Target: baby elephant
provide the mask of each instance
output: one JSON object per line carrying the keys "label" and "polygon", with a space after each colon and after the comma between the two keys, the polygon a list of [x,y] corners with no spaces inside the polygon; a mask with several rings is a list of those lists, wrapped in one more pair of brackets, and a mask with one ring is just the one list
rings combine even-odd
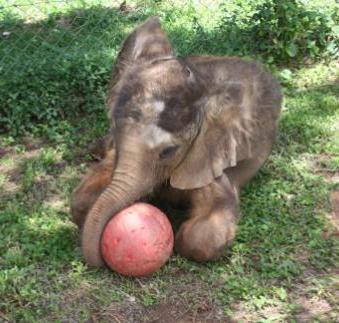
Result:
{"label": "baby elephant", "polygon": [[217,259],[234,238],[238,217],[239,189],[255,175],[270,153],[275,138],[282,97],[278,82],[257,63],[233,57],[193,56],[182,58],[177,57],[157,18],[152,17],[133,31],[125,41],[118,56],[107,101],[112,126],[105,147],[104,158],[90,170],[73,195],[71,208],[74,220],[81,229],[82,253],[88,265],[98,267],[105,265],[99,250],[101,235],[106,224],[115,213],[152,193],[171,202],[187,206],[188,217],[176,233],[175,248],[179,254],[197,261],[205,261]]}

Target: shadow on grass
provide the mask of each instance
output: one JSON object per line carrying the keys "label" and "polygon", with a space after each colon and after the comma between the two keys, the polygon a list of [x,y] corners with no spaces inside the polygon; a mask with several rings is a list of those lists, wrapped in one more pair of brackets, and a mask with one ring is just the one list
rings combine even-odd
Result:
{"label": "shadow on grass", "polygon": [[0,225],[3,236],[0,242],[1,267],[9,269],[14,266],[25,267],[35,264],[47,265],[58,262],[67,266],[76,256],[74,247],[76,238],[74,225],[72,225],[69,219],[68,197],[77,180],[75,175],[67,169],[66,163],[47,158],[37,150],[34,154],[24,153],[12,156],[15,163],[8,171],[4,171],[5,181],[1,186],[0,199]]}

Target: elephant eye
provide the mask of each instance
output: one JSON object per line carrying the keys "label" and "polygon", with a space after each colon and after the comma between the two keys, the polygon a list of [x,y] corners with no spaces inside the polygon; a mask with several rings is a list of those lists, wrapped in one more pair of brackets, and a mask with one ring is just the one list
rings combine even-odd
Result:
{"label": "elephant eye", "polygon": [[174,155],[174,154],[177,150],[180,147],[177,145],[172,145],[174,146],[170,146],[165,148],[161,151],[159,155],[160,159],[163,159],[168,158]]}

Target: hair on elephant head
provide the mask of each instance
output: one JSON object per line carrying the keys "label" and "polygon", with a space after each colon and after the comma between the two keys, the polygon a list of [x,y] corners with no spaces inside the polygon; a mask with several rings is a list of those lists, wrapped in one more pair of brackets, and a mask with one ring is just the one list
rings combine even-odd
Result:
{"label": "hair on elephant head", "polygon": [[98,266],[103,265],[100,250],[100,238],[105,225],[114,214],[149,193],[160,184],[168,181],[172,187],[182,190],[198,189],[207,186],[222,175],[226,169],[234,167],[242,160],[258,158],[263,161],[267,158],[273,142],[281,103],[281,95],[277,82],[256,63],[234,58],[203,56],[180,58],[176,56],[172,47],[157,18],[149,18],[146,22],[134,30],[125,41],[119,54],[114,70],[107,103],[112,124],[111,133],[115,152],[114,169],[110,182],[97,199],[86,218],[82,232],[82,246],[85,259],[89,265]]}

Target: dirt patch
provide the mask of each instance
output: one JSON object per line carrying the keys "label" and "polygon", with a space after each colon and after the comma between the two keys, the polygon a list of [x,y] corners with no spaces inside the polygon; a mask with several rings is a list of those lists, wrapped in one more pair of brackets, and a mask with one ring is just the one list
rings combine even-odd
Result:
{"label": "dirt patch", "polygon": [[232,305],[231,309],[233,313],[231,316],[232,320],[231,322],[258,322],[266,319],[270,320],[273,318],[275,319],[274,322],[281,322],[287,320],[288,314],[284,310],[283,306],[279,304],[269,305],[259,309],[254,309],[253,307],[249,307],[243,302],[239,302]]}
{"label": "dirt patch", "polygon": [[193,307],[185,301],[179,303],[173,302],[162,302],[162,303],[146,307],[130,299],[123,302],[115,303],[112,304],[104,310],[97,314],[93,314],[92,318],[94,322],[133,322],[156,323],[184,323],[193,322],[197,323],[218,322],[234,322],[224,315],[221,309],[216,309],[212,302],[210,300],[206,300],[198,306]]}
{"label": "dirt patch", "polygon": [[338,281],[337,277],[339,273],[339,269],[329,269],[325,272],[321,272],[311,269],[307,269],[299,279],[293,285],[287,293],[287,298],[283,300],[273,299],[271,303],[259,308],[250,302],[242,301],[232,304],[231,309],[232,313],[231,318],[234,322],[259,322],[267,320],[271,322],[287,322],[291,321],[296,322],[339,322],[339,314],[337,302],[339,298]]}
{"label": "dirt patch", "polygon": [[[90,313],[88,322],[120,322],[127,323],[131,322],[150,323],[185,323],[193,322],[197,323],[210,322],[235,322],[225,315],[222,307],[214,295],[210,285],[200,279],[199,276],[186,271],[175,275],[169,274],[162,287],[156,284],[150,279],[136,279],[131,282],[134,285],[128,290],[118,290],[118,299],[107,302],[107,298],[105,294],[100,294],[100,287],[95,286],[88,282],[81,282],[78,286],[74,286],[58,296],[57,305],[61,312],[51,314],[47,321],[63,320],[64,317],[66,322],[77,322],[77,318],[84,312]],[[115,286],[126,283],[119,278],[108,276],[104,284],[106,287],[112,284],[112,291],[116,290]],[[156,304],[146,305],[147,301],[156,301]],[[153,299],[155,290],[158,295]],[[62,317],[58,316],[62,313]]]}
{"label": "dirt patch", "polygon": [[331,192],[330,197],[331,204],[332,208],[331,218],[331,222],[338,232],[339,232],[339,190],[335,190]]}
{"label": "dirt patch", "polygon": [[207,322],[230,322],[232,321],[224,316],[221,310],[217,310],[212,302],[208,300],[206,300],[193,308],[186,304],[186,306],[182,303],[178,304],[164,303],[154,306],[148,309],[145,316],[149,317],[144,322],[156,322],[177,323],[194,322],[198,323]]}
{"label": "dirt patch", "polygon": [[334,237],[338,237],[339,239],[339,190],[333,190],[330,194],[331,212],[327,214],[326,214],[328,219],[332,226],[332,228],[331,229],[324,232],[323,235],[324,238]]}
{"label": "dirt patch", "polygon": [[[312,160],[312,167],[316,174],[321,175],[325,180],[327,182],[331,184],[339,184],[339,171],[332,169],[328,166],[331,156],[323,154]],[[339,190],[334,190],[330,192],[330,199],[331,207],[332,211],[327,217],[332,225],[334,230],[325,231],[323,235],[325,239],[326,238],[333,236],[339,237]]]}
{"label": "dirt patch", "polygon": [[259,320],[259,315],[256,313],[252,311],[242,302],[237,302],[239,303],[232,304],[231,309],[233,313],[232,316],[232,320],[233,318],[234,322],[254,322]]}
{"label": "dirt patch", "polygon": [[337,289],[337,279],[339,271],[335,269],[334,269],[321,273],[314,271],[306,271],[299,281],[295,284],[293,289],[289,295],[290,302],[297,307],[292,317],[298,322],[312,322],[316,319],[322,322],[338,322],[339,318],[338,310],[336,302],[339,297],[339,293]]}
{"label": "dirt patch", "polygon": [[339,183],[339,173],[338,171],[331,168],[329,164],[330,160],[332,157],[331,155],[321,154],[322,155],[314,156],[304,156],[305,160],[309,163],[310,167],[314,170],[315,174],[321,175],[327,183],[334,184]]}
{"label": "dirt patch", "polygon": [[39,157],[42,152],[41,145],[42,141],[27,142],[26,151],[18,151],[14,149],[8,149],[4,158],[0,162],[1,185],[0,198],[5,201],[21,194],[25,201],[29,206],[35,203],[40,202],[49,208],[61,211],[68,212],[68,200],[65,196],[64,187],[61,183],[68,185],[68,181],[64,173],[67,167],[67,162],[63,160],[56,160],[49,170],[44,170],[32,174],[34,178],[30,178],[30,183],[27,189],[24,185],[25,175],[25,162],[30,161],[39,163]]}
{"label": "dirt patch", "polygon": [[303,265],[308,265],[310,256],[310,252],[309,251],[304,249],[303,246],[299,246],[301,247],[293,254],[293,258],[299,262],[300,263],[305,264]]}
{"label": "dirt patch", "polygon": [[0,147],[0,158],[4,157],[5,156],[11,152],[13,150],[10,148],[6,148]]}
{"label": "dirt patch", "polygon": [[7,152],[2,156],[0,150],[0,157],[4,157],[9,160],[6,162],[0,162],[0,174],[5,175],[5,180],[1,187],[2,189],[0,196],[9,195],[16,193],[20,190],[21,185],[22,173],[22,165],[23,161],[32,158],[34,158],[39,155],[40,151],[39,149],[34,150],[21,153],[16,152],[14,149],[9,148],[5,148],[2,150]]}
{"label": "dirt patch", "polygon": [[6,174],[10,176],[13,176],[13,180],[16,176],[16,172],[20,171],[20,167],[23,161],[26,160],[36,158],[40,153],[40,149],[36,149],[27,151],[25,152],[19,153],[12,149],[8,149],[7,151],[5,147],[6,152],[6,155],[5,153],[6,158],[10,159],[13,161],[10,163],[1,163],[0,166],[0,171],[1,173]]}
{"label": "dirt patch", "polygon": [[30,151],[39,149],[44,145],[44,141],[40,138],[27,137],[23,137],[21,140],[22,142],[25,146],[27,151]]}
{"label": "dirt patch", "polygon": [[298,322],[310,322],[311,319],[316,317],[323,318],[327,318],[329,313],[332,311],[332,308],[328,302],[324,299],[318,298],[320,297],[314,296],[316,297],[309,298],[303,297],[299,297],[295,302],[300,308],[295,318],[296,318]]}
{"label": "dirt patch", "polygon": [[323,170],[320,172],[318,172],[322,175],[326,182],[330,183],[331,184],[335,184],[339,183],[339,173],[337,172],[332,171],[328,170],[327,171]]}
{"label": "dirt patch", "polygon": [[[142,314],[143,319],[142,322],[172,323],[197,322],[231,322],[231,320],[225,315],[221,306],[211,291],[211,286],[197,277],[188,273],[178,272],[173,275],[173,284],[166,289],[166,297],[161,300],[159,304],[151,305],[153,306],[144,307]],[[178,283],[174,283],[177,279]]]}

